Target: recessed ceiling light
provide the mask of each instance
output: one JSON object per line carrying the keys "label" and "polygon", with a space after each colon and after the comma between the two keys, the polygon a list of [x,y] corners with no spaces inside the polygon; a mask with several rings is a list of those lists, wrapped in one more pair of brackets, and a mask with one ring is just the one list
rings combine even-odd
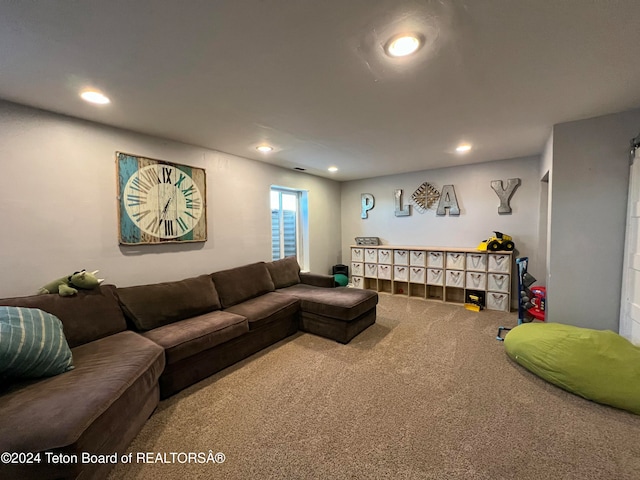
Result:
{"label": "recessed ceiling light", "polygon": [[338,168],[334,166],[330,166],[328,169],[329,172],[333,173],[338,171]]}
{"label": "recessed ceiling light", "polygon": [[385,51],[389,56],[396,57],[403,57],[415,53],[423,44],[423,39],[421,35],[413,33],[409,34],[402,34],[391,38],[387,43],[385,47]]}
{"label": "recessed ceiling light", "polygon": [[82,99],[88,102],[96,104],[110,104],[110,99],[103,94],[97,91],[85,91],[80,94]]}
{"label": "recessed ceiling light", "polygon": [[471,145],[467,144],[462,144],[455,148],[458,153],[465,153],[471,150]]}
{"label": "recessed ceiling light", "polygon": [[272,151],[273,151],[273,147],[272,147],[268,145],[260,145],[256,147],[257,150],[263,153],[268,153]]}

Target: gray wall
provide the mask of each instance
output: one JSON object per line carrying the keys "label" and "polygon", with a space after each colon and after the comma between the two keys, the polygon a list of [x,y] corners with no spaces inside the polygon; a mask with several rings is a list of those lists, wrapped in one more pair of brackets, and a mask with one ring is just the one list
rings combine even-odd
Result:
{"label": "gray wall", "polygon": [[629,171],[629,142],[640,130],[640,109],[622,113],[555,125],[553,133],[553,159],[552,164],[549,229],[548,316],[549,321],[571,324],[590,328],[618,330]]}
{"label": "gray wall", "polygon": [[[3,176],[0,191],[0,218],[2,222],[0,296],[28,295],[50,281],[79,269],[98,269],[107,282],[122,286],[178,279],[271,258],[271,222],[269,189],[273,185],[308,190],[310,251],[309,268],[313,272],[330,273],[330,266],[340,261],[340,183],[333,181],[218,152],[70,118],[0,101],[0,159]],[[204,243],[122,247],[118,245],[115,151],[119,151],[206,168],[207,178],[208,241]]]}
{"label": "gray wall", "polygon": [[[519,253],[531,257],[530,271],[543,283],[547,271],[549,321],[618,330],[628,179],[628,143],[640,130],[640,110],[556,125],[542,158],[534,157],[448,168],[341,183],[226,154],[75,119],[0,101],[0,159],[3,175],[0,196],[0,216],[3,226],[0,254],[2,296],[29,294],[51,280],[81,268],[99,269],[108,282],[123,286],[176,279],[271,258],[269,188],[273,185],[309,190],[309,270],[327,274],[334,263],[349,263],[349,247],[357,236],[379,236],[385,244],[473,247],[495,229],[514,235]],[[208,242],[201,244],[124,247],[118,246],[115,150],[202,167],[207,170]],[[414,210],[409,217],[394,217],[393,190],[403,188],[405,204],[415,189],[426,180],[438,186],[454,184],[461,210],[460,217],[437,217],[433,211],[421,214]],[[523,182],[511,200],[512,215],[497,215],[498,198],[490,187],[490,180],[520,177]],[[360,193],[372,193],[377,201],[367,220],[360,219]],[[545,191],[539,179],[549,170],[547,234],[544,226]],[[546,258],[541,245],[546,234],[548,238]]]}
{"label": "gray wall", "polygon": [[[530,269],[535,276],[544,281],[544,271],[538,276],[537,272],[545,266],[542,258],[539,263],[536,255],[539,239],[538,231],[540,200],[540,157],[528,157],[490,162],[460,167],[453,167],[342,183],[342,259],[344,264],[349,264],[349,247],[357,236],[379,236],[383,244],[411,246],[475,247],[495,230],[514,236],[518,255],[531,257]],[[394,189],[403,189],[404,203],[408,205],[411,194],[425,181],[432,183],[441,190],[443,185],[454,185],[461,212],[459,216],[437,216],[433,210],[420,214],[413,206],[411,216],[399,217],[394,216]],[[509,178],[521,178],[521,184],[511,199],[512,214],[498,215],[499,199],[489,184],[493,180],[505,180]],[[361,193],[372,193],[375,198],[375,207],[369,211],[369,219],[360,219]]]}

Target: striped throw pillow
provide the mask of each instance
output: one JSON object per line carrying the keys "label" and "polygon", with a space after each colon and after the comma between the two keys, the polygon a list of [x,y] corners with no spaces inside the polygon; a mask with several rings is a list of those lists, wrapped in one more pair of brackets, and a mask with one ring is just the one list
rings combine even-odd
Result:
{"label": "striped throw pillow", "polygon": [[72,354],[63,332],[62,322],[55,316],[39,309],[15,307],[0,306],[0,377],[11,378],[36,378],[56,375],[72,369]]}

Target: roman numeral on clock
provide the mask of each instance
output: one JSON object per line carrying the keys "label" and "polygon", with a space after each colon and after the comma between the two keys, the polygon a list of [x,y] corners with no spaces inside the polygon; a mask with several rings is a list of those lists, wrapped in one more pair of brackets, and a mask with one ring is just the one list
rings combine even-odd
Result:
{"label": "roman numeral on clock", "polygon": [[176,220],[177,223],[181,229],[182,233],[183,232],[187,231],[188,227],[185,221],[180,217],[179,216]]}
{"label": "roman numeral on clock", "polygon": [[162,222],[161,218],[159,222],[158,216],[154,216],[150,223],[147,225],[146,229],[150,231],[155,234],[159,233],[160,226]]}
{"label": "roman numeral on clock", "polygon": [[127,197],[128,206],[135,206],[140,205],[144,203],[146,203],[147,199],[146,196],[136,195],[132,194],[128,194]]}
{"label": "roman numeral on clock", "polygon": [[182,192],[185,197],[189,197],[190,196],[194,193],[195,189],[193,185],[191,185],[186,189],[182,190]]}
{"label": "roman numeral on clock", "polygon": [[150,188],[155,185],[157,185],[161,183],[159,176],[154,172],[150,169],[144,169],[146,170],[141,170],[141,172],[145,179],[150,185],[149,189]]}
{"label": "roman numeral on clock", "polygon": [[162,167],[162,171],[163,183],[165,183],[172,184],[171,178],[172,168]]}
{"label": "roman numeral on clock", "polygon": [[186,204],[185,207],[189,209],[200,209],[200,200],[195,200],[188,198],[185,199]]}
{"label": "roman numeral on clock", "polygon": [[181,188],[181,185],[184,180],[187,177],[182,173],[180,173],[180,175],[178,179],[175,183],[175,187],[177,188]]}
{"label": "roman numeral on clock", "polygon": [[165,236],[173,236],[174,234],[173,220],[164,220],[164,228]]}
{"label": "roman numeral on clock", "polygon": [[140,221],[147,215],[150,213],[150,210],[143,210],[145,211],[134,213],[133,212],[132,216],[135,220],[139,222]]}
{"label": "roman numeral on clock", "polygon": [[131,182],[130,189],[135,190],[145,194],[150,190],[151,186],[142,180],[141,181],[140,177],[136,177],[131,180]]}

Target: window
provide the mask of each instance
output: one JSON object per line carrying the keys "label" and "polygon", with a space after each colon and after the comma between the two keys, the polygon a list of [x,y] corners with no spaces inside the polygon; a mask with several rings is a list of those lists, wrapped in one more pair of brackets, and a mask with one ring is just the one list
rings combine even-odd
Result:
{"label": "window", "polygon": [[301,267],[305,268],[306,264],[305,245],[307,236],[308,215],[307,211],[306,192],[272,186],[271,191],[272,250],[272,259],[275,260],[289,256],[296,256]]}

